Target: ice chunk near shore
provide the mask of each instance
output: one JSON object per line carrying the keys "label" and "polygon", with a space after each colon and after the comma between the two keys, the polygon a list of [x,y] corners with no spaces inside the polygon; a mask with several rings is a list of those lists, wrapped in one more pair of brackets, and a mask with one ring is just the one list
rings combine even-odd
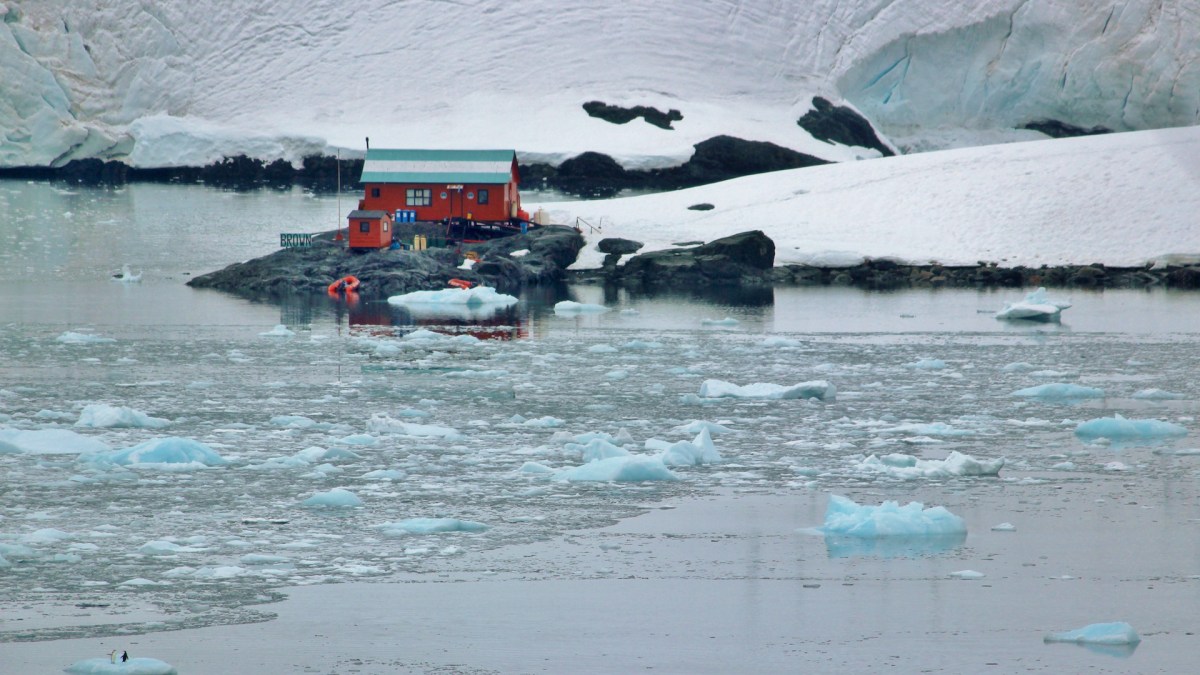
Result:
{"label": "ice chunk near shore", "polygon": [[855,469],[860,472],[878,474],[906,480],[922,478],[946,478],[964,476],[997,476],[1007,460],[1003,457],[993,460],[980,460],[954,450],[943,460],[927,460],[904,454],[891,454],[880,457],[871,455],[856,464]]}
{"label": "ice chunk near shore", "polygon": [[1107,438],[1113,440],[1128,440],[1174,438],[1186,436],[1188,432],[1186,428],[1178,424],[1152,419],[1126,419],[1118,413],[1110,418],[1099,418],[1079,423],[1075,431],[1076,436],[1085,439]]}
{"label": "ice chunk near shore", "polygon": [[556,315],[576,315],[583,314],[602,313],[610,311],[610,309],[602,305],[576,302],[567,300],[558,302],[554,306],[554,311]]}
{"label": "ice chunk near shore", "polygon": [[283,324],[277,324],[272,330],[259,333],[260,336],[269,337],[291,337],[295,335],[295,332],[289,329]]}
{"label": "ice chunk near shore", "polygon": [[1044,643],[1067,643],[1113,645],[1136,645],[1141,642],[1140,637],[1130,624],[1126,622],[1094,623],[1078,629],[1048,634],[1044,638]]}
{"label": "ice chunk near shore", "polygon": [[555,480],[570,482],[622,482],[667,481],[679,480],[678,476],[670,471],[659,456],[630,455],[632,456],[612,457],[587,463],[581,466],[562,470],[555,474]]}
{"label": "ice chunk near shore", "polygon": [[177,675],[178,671],[171,665],[158,659],[141,657],[122,662],[118,660],[115,662],[110,656],[79,660],[66,668],[63,672],[73,675]]}
{"label": "ice chunk near shore", "polygon": [[1024,300],[1013,303],[1006,303],[1005,307],[994,316],[999,320],[1022,320],[1056,322],[1060,320],[1062,311],[1072,306],[1069,302],[1049,299],[1043,286],[1026,295]]}
{"label": "ice chunk near shore", "polygon": [[510,295],[498,293],[494,287],[484,286],[476,286],[468,289],[452,288],[433,290],[417,291],[389,297],[387,303],[402,306],[425,305],[458,305],[477,306],[488,305],[509,306],[518,302],[517,298]]}
{"label": "ice chunk near shore", "polygon": [[63,429],[20,430],[12,429],[0,429],[0,454],[31,454],[36,455],[67,454],[88,455],[110,451],[111,447],[97,439],[81,435],[75,432]]}
{"label": "ice chunk near shore", "polygon": [[79,427],[102,428],[133,428],[160,429],[170,425],[169,420],[151,417],[140,411],[124,406],[112,406],[104,404],[88,404],[81,412],[74,426]]}
{"label": "ice chunk near shore", "polygon": [[836,387],[828,381],[822,380],[809,381],[787,386],[770,383],[754,383],[742,386],[716,379],[704,380],[700,388],[699,395],[705,398],[754,398],[775,400],[815,398],[824,401],[833,401],[836,396]]}
{"label": "ice chunk near shore", "polygon": [[1067,402],[1086,399],[1105,398],[1105,391],[1101,389],[1092,387],[1067,383],[1049,383],[1022,389],[1012,392],[1011,396],[1036,399],[1044,401],[1059,402]]}

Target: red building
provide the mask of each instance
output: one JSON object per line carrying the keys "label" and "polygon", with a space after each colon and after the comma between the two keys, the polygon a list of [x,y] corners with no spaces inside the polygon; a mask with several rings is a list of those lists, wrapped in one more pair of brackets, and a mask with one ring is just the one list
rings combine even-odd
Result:
{"label": "red building", "polygon": [[484,223],[512,223],[529,218],[521,209],[518,188],[519,178],[515,150],[442,150],[368,149],[360,181],[364,186],[364,197],[358,206],[363,210],[386,211],[397,221],[437,221],[459,219]]}
{"label": "red building", "polygon": [[351,212],[348,217],[349,248],[385,248],[391,245],[393,237],[392,225],[393,220],[388,212],[381,210],[367,210],[359,209]]}

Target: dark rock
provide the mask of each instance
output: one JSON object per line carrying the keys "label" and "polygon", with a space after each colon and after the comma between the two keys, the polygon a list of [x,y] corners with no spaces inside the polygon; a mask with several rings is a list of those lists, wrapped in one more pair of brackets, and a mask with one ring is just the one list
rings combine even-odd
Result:
{"label": "dark rock", "polygon": [[691,248],[655,251],[634,256],[623,267],[613,269],[610,273],[615,281],[625,285],[648,287],[674,287],[720,285],[761,285],[770,283],[775,251],[774,243],[759,230],[734,235]]}
{"label": "dark rock", "polygon": [[[198,288],[210,288],[247,296],[278,296],[300,293],[322,292],[332,281],[352,274],[360,280],[360,296],[381,297],[419,290],[445,288],[450,279],[459,278],[496,287],[501,290],[514,291],[528,284],[552,283],[564,279],[566,267],[574,261],[583,245],[583,237],[572,228],[548,226],[532,229],[529,233],[509,236],[464,248],[432,248],[422,251],[384,249],[361,252],[348,250],[342,242],[333,241],[334,231],[315,237],[313,247],[284,249],[272,254],[193,278],[187,285]],[[466,250],[475,250],[481,260],[470,271],[459,268]],[[514,259],[509,254],[523,248],[530,252]]]}
{"label": "dark rock", "polygon": [[596,247],[598,251],[608,254],[630,254],[635,253],[643,247],[643,243],[632,240],[620,238],[606,238],[599,241]]}
{"label": "dark rock", "polygon": [[687,207],[689,210],[702,211],[707,211],[712,210],[716,207],[710,203],[697,203],[699,204],[694,204]]}
{"label": "dark rock", "polygon": [[599,101],[590,101],[582,105],[587,115],[617,124],[624,124],[640,117],[652,125],[668,130],[672,129],[672,122],[683,120],[680,110],[672,109],[665,113],[655,108],[647,106],[636,106],[629,108],[609,104]]}
{"label": "dark rock", "polygon": [[1084,128],[1054,119],[1043,119],[1025,123],[1021,128],[1040,132],[1052,138],[1062,138],[1105,134],[1112,133],[1112,130],[1102,126],[1097,126],[1089,128]]}
{"label": "dark rock", "polygon": [[870,123],[858,113],[846,106],[836,106],[822,96],[812,98],[813,108],[798,120],[797,124],[817,139],[825,142],[876,149],[884,156],[891,156],[895,154],[892,149],[882,142]]}

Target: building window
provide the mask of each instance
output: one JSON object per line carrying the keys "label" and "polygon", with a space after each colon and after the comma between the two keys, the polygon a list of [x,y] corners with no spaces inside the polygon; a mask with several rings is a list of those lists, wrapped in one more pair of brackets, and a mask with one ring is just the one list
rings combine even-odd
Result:
{"label": "building window", "polygon": [[371,188],[371,197],[374,198],[379,198],[380,196],[380,188],[376,187],[372,187],[374,188]]}
{"label": "building window", "polygon": [[359,228],[361,233],[370,233],[371,229],[370,221],[360,221]]}
{"label": "building window", "polygon": [[406,189],[406,206],[430,206],[432,199],[432,191],[429,189]]}
{"label": "building window", "polygon": [[478,189],[478,204],[485,205],[489,203],[489,193],[488,189]]}

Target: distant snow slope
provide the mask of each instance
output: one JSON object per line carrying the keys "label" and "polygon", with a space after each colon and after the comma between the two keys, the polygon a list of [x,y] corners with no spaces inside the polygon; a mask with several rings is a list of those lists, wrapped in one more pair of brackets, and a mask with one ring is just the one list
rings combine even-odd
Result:
{"label": "distant snow slope", "polygon": [[[913,262],[973,265],[982,260],[999,263],[1001,267],[1099,263],[1114,266],[1136,266],[1169,256],[1200,258],[1200,246],[1200,128],[1192,127],[950,150],[756,175],[682,191],[615,200],[543,204],[555,222],[580,226],[589,241],[574,266],[578,269],[598,268],[604,256],[594,246],[603,237],[623,237],[646,243],[641,252],[672,248],[675,242],[706,241],[746,230],[762,230],[776,243],[776,264],[799,263],[833,266],[858,264],[864,256]],[[686,208],[697,203],[713,203],[714,210],[697,211]]]}
{"label": "distant snow slope", "polygon": [[[1200,14],[1182,2],[1087,0],[1049,2],[929,0],[660,0],[656,2],[513,0],[261,0],[246,3],[184,0],[0,0],[0,166],[60,164],[79,157],[121,158],[139,166],[204,164],[235,153],[292,159],[334,147],[361,149],[366,135],[378,146],[514,147],[525,160],[559,160],[586,150],[607,152],[632,167],[672,165],[687,159],[694,143],[718,134],[768,141],[837,161],[875,153],[817,142],[795,124],[816,94],[860,108],[889,136],[917,149],[1039,136],[1011,129],[1033,119],[1056,118],[1081,126],[1102,125],[1118,130],[1194,124],[1200,121],[1200,62],[1194,57]],[[588,117],[579,106],[591,100],[679,109],[685,118],[668,131],[637,120],[620,126]]]}

